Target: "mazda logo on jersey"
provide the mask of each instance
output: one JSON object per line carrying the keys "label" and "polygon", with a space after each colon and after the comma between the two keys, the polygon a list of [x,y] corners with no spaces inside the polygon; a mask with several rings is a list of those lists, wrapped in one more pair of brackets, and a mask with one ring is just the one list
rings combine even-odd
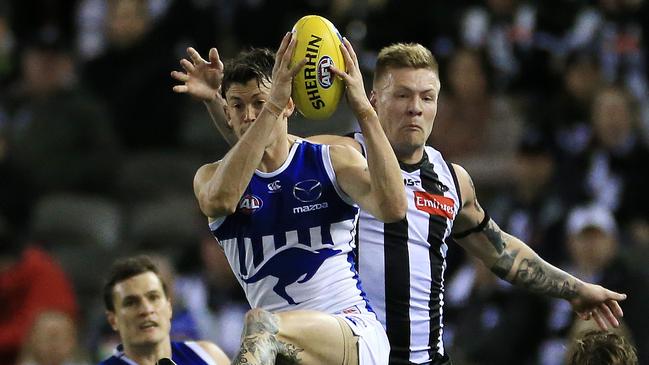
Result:
{"label": "mazda logo on jersey", "polygon": [[454,212],[454,203],[453,199],[445,196],[437,195],[422,191],[414,191],[414,197],[415,205],[417,209],[428,213],[432,215],[442,216],[453,220]]}
{"label": "mazda logo on jersey", "polygon": [[258,197],[254,195],[248,194],[244,196],[241,199],[238,207],[240,212],[244,213],[249,215],[254,213],[263,207],[263,201]]}
{"label": "mazda logo on jersey", "polygon": [[301,181],[295,184],[293,190],[293,194],[296,199],[302,202],[312,202],[317,200],[321,197],[322,191],[322,185],[318,180],[312,179],[307,180]]}

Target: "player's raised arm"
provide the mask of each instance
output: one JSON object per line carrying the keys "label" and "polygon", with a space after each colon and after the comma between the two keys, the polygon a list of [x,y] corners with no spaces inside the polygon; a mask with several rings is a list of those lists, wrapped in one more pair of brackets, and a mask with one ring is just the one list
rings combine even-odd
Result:
{"label": "player's raised arm", "polygon": [[331,146],[331,155],[341,188],[366,210],[380,220],[392,222],[402,219],[406,213],[407,205],[401,172],[397,159],[382,128],[377,115],[366,94],[357,57],[352,46],[347,39],[343,39],[341,50],[346,63],[347,73],[332,66],[330,70],[345,81],[347,100],[352,110],[357,118],[366,141],[367,155],[366,163],[358,151],[348,146]]}
{"label": "player's raised arm", "polygon": [[600,286],[585,282],[548,263],[540,257],[527,245],[517,238],[501,230],[482,208],[478,202],[474,186],[469,174],[459,166],[453,165],[459,180],[463,204],[454,227],[454,237],[459,244],[476,256],[499,277],[513,284],[527,289],[536,293],[568,300],[577,314],[583,319],[593,318],[604,331],[611,325],[615,327],[619,325],[617,318],[624,315],[618,302],[625,299],[626,295],[614,292]]}
{"label": "player's raised arm", "polygon": [[[259,165],[266,148],[274,143],[286,143],[286,140],[278,141],[274,132],[275,127],[282,127],[282,123],[286,123],[287,107],[290,98],[292,78],[303,64],[298,64],[293,67],[289,67],[290,57],[295,47],[295,38],[288,32],[283,39],[275,59],[272,84],[269,97],[258,115],[242,109],[241,120],[234,121],[239,141],[226,155],[220,162],[206,165],[199,169],[194,180],[194,191],[202,211],[207,217],[216,218],[228,215],[234,212],[239,201],[255,170]],[[234,97],[234,108],[235,112],[240,102]]]}
{"label": "player's raised arm", "polygon": [[174,92],[182,94],[188,94],[202,101],[206,107],[214,124],[219,132],[230,146],[234,145],[237,141],[237,137],[227,123],[226,116],[224,111],[225,105],[225,101],[221,95],[221,86],[223,78],[223,62],[220,60],[217,48],[211,48],[209,52],[209,62],[203,59],[194,48],[190,47],[186,50],[190,60],[181,59],[180,63],[185,72],[175,71],[171,71],[171,77],[182,83],[173,87]]}

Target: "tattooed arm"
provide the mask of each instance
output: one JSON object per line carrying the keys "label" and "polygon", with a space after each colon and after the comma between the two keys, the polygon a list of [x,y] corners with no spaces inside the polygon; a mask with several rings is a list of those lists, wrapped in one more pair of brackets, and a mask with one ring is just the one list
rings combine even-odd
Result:
{"label": "tattooed arm", "polygon": [[592,317],[602,329],[607,329],[607,322],[615,327],[619,325],[617,318],[623,315],[618,302],[625,299],[626,295],[613,292],[597,285],[586,283],[550,264],[537,255],[532,249],[519,239],[501,230],[495,222],[488,217],[478,202],[474,185],[466,170],[457,165],[453,165],[459,182],[462,199],[462,208],[454,223],[454,232],[464,236],[456,241],[471,254],[479,258],[495,274],[502,279],[536,293],[568,300],[581,318],[586,319]]}

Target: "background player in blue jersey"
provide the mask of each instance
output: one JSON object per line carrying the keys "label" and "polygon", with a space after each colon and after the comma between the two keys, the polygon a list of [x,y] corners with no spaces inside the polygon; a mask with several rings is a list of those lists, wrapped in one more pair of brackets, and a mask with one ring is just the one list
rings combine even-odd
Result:
{"label": "background player in blue jersey", "polygon": [[147,256],[137,256],[120,260],[114,263],[103,290],[103,297],[108,321],[112,328],[119,333],[121,343],[112,356],[101,362],[101,365],[154,365],[160,358],[171,358],[179,365],[225,365],[231,363],[224,352],[213,343],[205,341],[172,342],[170,338],[172,307],[166,285],[159,276],[157,268]]}
{"label": "background player in blue jersey", "polygon": [[[479,205],[471,177],[461,166],[451,163],[446,171],[452,174],[457,186],[446,186],[441,195],[447,199],[454,190],[451,211],[423,214],[423,211],[436,211],[427,207],[418,207],[415,201],[409,201],[408,215],[404,221],[405,227],[432,227],[431,221],[436,220],[441,232],[417,238],[406,232],[407,247],[428,245],[429,249],[440,253],[438,270],[420,271],[418,282],[411,282],[411,291],[382,278],[395,274],[387,271],[382,261],[397,268],[408,267],[408,258],[397,258],[393,256],[370,257],[366,260],[380,266],[365,271],[362,264],[359,270],[362,279],[367,275],[365,286],[379,316],[386,326],[389,337],[394,325],[386,322],[387,313],[380,313],[380,301],[403,303],[407,308],[400,312],[405,319],[398,318],[398,326],[411,335],[390,337],[392,348],[390,363],[427,363],[439,364],[449,361],[441,340],[441,309],[443,302],[443,281],[447,238],[446,223],[455,231],[456,241],[471,254],[477,257],[499,277],[537,293],[567,299],[581,319],[593,318],[601,328],[618,325],[617,317],[623,316],[618,301],[624,300],[626,296],[580,280],[547,263],[520,240],[502,231]],[[436,62],[429,50],[419,44],[397,44],[383,49],[379,55],[371,99],[387,136],[403,169],[404,178],[412,179],[413,184],[406,188],[409,194],[426,190],[412,176],[426,154],[432,156],[439,153],[424,145],[432,131],[441,86]],[[172,76],[185,84],[175,86],[175,92],[188,93],[204,101],[217,126],[228,140],[217,91],[220,84],[219,55],[212,49],[209,55],[210,63],[203,60],[194,49],[189,49],[188,53],[194,65],[187,73],[173,73]],[[363,227],[376,226],[372,215],[361,215],[359,244],[361,264],[364,260],[363,247],[383,245],[387,241],[402,240],[401,233],[386,229],[378,229],[374,232],[365,232]],[[409,317],[429,318],[430,323],[425,326],[423,345],[418,348],[409,341],[417,341],[417,335],[407,322]],[[363,151],[358,142],[351,138],[338,136],[317,136],[308,138],[316,142],[347,145]],[[414,287],[427,288],[428,297],[413,301],[410,296]],[[384,297],[373,297],[372,292],[382,292]],[[405,344],[403,348],[395,346],[395,340]],[[432,318],[435,311],[438,318]]]}
{"label": "background player in blue jersey", "polygon": [[[273,364],[276,358],[308,364],[386,364],[389,350],[387,338],[364,296],[353,262],[352,250],[358,209],[354,201],[382,221],[398,221],[404,217],[406,203],[397,161],[365,92],[356,56],[349,42],[344,40],[342,50],[348,73],[332,68],[333,72],[344,80],[347,88],[347,99],[367,138],[367,160],[356,150],[347,146],[325,146],[308,143],[287,133],[287,118],[293,111],[294,105],[290,98],[292,79],[305,62],[289,67],[296,40],[292,33],[287,33],[276,54],[273,65],[272,53],[261,50],[243,52],[224,68],[225,118],[239,140],[222,160],[202,166],[196,173],[193,187],[201,209],[209,219],[211,228],[240,282],[253,309],[247,314],[241,348],[233,363]],[[186,71],[191,72],[194,65],[183,60]]]}

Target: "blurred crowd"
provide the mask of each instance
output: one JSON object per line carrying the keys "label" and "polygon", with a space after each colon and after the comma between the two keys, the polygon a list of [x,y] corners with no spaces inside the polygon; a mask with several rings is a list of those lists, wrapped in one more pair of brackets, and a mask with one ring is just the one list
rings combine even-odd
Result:
{"label": "blurred crowd", "polygon": [[[231,354],[238,347],[243,317],[248,305],[192,196],[192,178],[199,165],[222,157],[229,147],[213,127],[201,103],[173,93],[170,75],[190,45],[204,55],[215,45],[224,59],[249,46],[276,47],[282,36],[304,14],[327,16],[353,44],[369,81],[378,49],[394,42],[419,42],[432,50],[440,64],[442,88],[438,114],[430,141],[448,160],[463,165],[475,179],[481,202],[503,229],[523,239],[544,258],[579,277],[629,295],[621,332],[638,347],[640,363],[649,363],[649,172],[649,81],[648,57],[649,3],[642,0],[488,0],[484,1],[348,0],[3,0],[0,4],[0,364],[91,364],[109,355],[118,338],[105,321],[100,296],[103,275],[114,258],[143,252],[155,256],[172,285],[174,307],[173,338],[209,338]],[[454,364],[562,364],[568,344],[580,325],[566,302],[543,299],[505,284],[451,243],[446,286],[446,334]],[[304,136],[322,133],[349,133],[358,127],[344,103],[329,122],[309,121],[297,116],[289,123],[289,132]]]}

